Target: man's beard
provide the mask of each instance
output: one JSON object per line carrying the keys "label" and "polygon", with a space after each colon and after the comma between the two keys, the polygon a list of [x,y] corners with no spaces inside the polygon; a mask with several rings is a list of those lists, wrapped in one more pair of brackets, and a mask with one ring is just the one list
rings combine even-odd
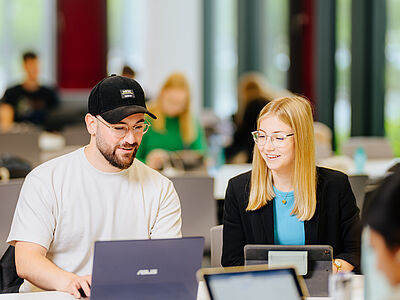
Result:
{"label": "man's beard", "polygon": [[[112,149],[106,145],[99,139],[96,140],[96,145],[100,152],[107,161],[113,166],[119,169],[123,170],[129,168],[132,164],[135,158],[138,148],[138,144],[136,143],[131,144],[127,143],[120,145],[116,146]],[[119,148],[134,148],[132,152],[130,153],[126,153],[121,157],[126,159],[122,159],[116,155],[116,150]]]}

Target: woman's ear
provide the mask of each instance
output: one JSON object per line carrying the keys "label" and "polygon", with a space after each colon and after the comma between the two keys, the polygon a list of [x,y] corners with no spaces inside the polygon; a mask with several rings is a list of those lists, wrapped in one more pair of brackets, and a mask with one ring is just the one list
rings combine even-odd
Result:
{"label": "woman's ear", "polygon": [[85,116],[85,121],[87,129],[90,135],[95,135],[97,129],[97,125],[96,118],[92,115],[88,113]]}

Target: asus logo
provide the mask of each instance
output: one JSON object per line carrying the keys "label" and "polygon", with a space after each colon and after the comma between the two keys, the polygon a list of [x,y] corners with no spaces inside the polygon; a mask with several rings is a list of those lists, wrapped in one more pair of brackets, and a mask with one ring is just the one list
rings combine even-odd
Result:
{"label": "asus logo", "polygon": [[140,276],[145,275],[157,275],[158,273],[158,269],[140,269],[138,270],[136,275]]}

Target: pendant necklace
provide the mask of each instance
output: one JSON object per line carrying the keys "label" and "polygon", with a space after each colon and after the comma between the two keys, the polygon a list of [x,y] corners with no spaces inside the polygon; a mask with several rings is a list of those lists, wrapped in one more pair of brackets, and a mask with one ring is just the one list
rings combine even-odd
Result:
{"label": "pendant necklace", "polygon": [[287,202],[286,199],[287,195],[291,192],[287,192],[283,200],[282,201],[282,202],[285,206]]}

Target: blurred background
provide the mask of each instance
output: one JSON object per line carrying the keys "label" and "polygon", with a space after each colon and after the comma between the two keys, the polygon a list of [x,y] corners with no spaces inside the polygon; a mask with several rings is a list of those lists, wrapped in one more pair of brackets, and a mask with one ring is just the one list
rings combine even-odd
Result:
{"label": "blurred background", "polygon": [[[40,59],[40,80],[42,84],[53,86],[58,90],[62,108],[67,112],[79,108],[85,109],[90,88],[107,74],[120,73],[124,65],[128,65],[135,70],[137,80],[144,86],[148,98],[155,97],[164,80],[171,72],[178,71],[186,74],[191,87],[193,111],[198,115],[209,109],[221,118],[228,118],[237,111],[238,103],[238,78],[248,71],[256,71],[264,75],[271,88],[284,89],[307,96],[315,104],[315,119],[333,129],[333,149],[340,155],[340,145],[350,136],[387,136],[396,156],[400,156],[400,43],[400,2],[396,0],[279,0],[188,0],[184,1],[176,0],[0,0],[0,96],[9,87],[23,80],[21,54],[28,50],[36,52]],[[72,118],[66,112],[65,123],[72,122]]]}

